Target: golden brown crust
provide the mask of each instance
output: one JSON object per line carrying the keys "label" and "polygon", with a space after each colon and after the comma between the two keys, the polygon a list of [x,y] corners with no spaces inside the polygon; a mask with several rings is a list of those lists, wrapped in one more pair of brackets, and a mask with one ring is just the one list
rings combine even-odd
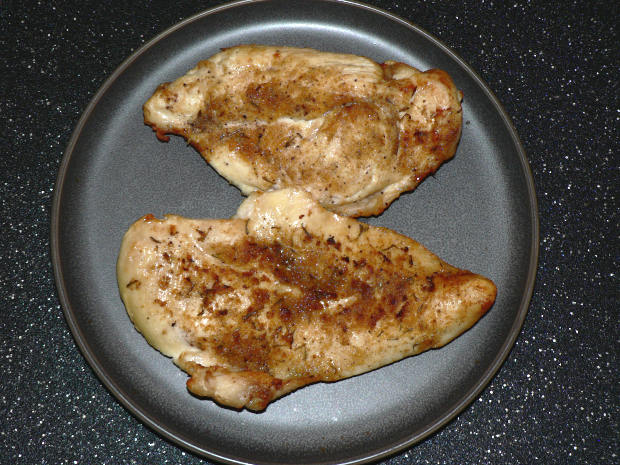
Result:
{"label": "golden brown crust", "polygon": [[461,95],[446,72],[434,69],[423,72],[402,63],[389,61],[380,65],[362,57],[304,49],[250,45],[230,48],[200,63],[186,75],[173,82],[162,84],[144,106],[145,123],[153,127],[160,139],[165,140],[169,133],[184,136],[216,170],[245,193],[290,187],[303,187],[326,208],[348,216],[378,215],[403,192],[414,189],[421,181],[454,155],[461,133]]}
{"label": "golden brown crust", "polygon": [[302,191],[286,190],[251,197],[239,208],[238,217],[230,220],[191,220],[171,215],[160,221],[149,215],[135,223],[125,235],[117,267],[120,291],[134,324],[155,347],[171,357],[192,376],[187,387],[197,395],[212,397],[222,404],[261,410],[273,399],[313,381],[334,381],[361,373],[431,348],[440,347],[472,326],[493,304],[496,291],[491,280],[447,264],[413,240],[389,230],[372,226],[327,212]]}

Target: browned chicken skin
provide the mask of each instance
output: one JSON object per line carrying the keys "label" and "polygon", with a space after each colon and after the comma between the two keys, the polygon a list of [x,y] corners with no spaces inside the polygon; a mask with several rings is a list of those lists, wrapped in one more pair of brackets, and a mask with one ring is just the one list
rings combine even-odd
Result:
{"label": "browned chicken skin", "polygon": [[133,323],[153,346],[168,356],[191,376],[187,384],[190,391],[231,407],[263,410],[271,401],[302,386],[319,381],[335,381],[362,373],[432,348],[441,347],[471,327],[494,304],[496,286],[486,278],[449,265],[411,239],[384,228],[374,227],[327,211],[302,190],[286,189],[270,193],[250,195],[231,220],[193,220],[170,215],[161,221],[149,215],[137,221],[124,236],[116,270],[121,295]]}
{"label": "browned chicken skin", "polygon": [[309,49],[250,45],[229,48],[201,62],[185,75],[170,83],[162,84],[144,106],[144,121],[153,127],[160,139],[167,140],[166,134],[177,134],[186,138],[217,171],[246,194],[289,187],[302,187],[328,209],[347,216],[378,215],[403,192],[414,189],[421,181],[454,155],[461,131],[461,95],[446,72],[436,69],[422,72],[402,63],[388,61],[380,65],[366,58],[353,55],[329,53]]}

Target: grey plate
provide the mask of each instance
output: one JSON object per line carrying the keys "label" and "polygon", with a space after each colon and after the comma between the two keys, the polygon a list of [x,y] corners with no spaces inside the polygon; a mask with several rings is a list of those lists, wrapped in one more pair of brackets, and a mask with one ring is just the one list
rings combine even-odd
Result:
{"label": "grey plate", "polygon": [[[538,222],[533,183],[527,160],[511,122],[487,87],[461,59],[430,35],[411,24],[375,8],[348,2],[297,1],[238,2],[199,14],[166,31],[131,56],[106,82],[84,113],[69,144],[57,180],[52,219],[52,257],[60,300],[76,342],[100,379],[121,402],[142,421],[172,441],[209,458],[234,463],[358,463],[373,460],[412,445],[447,423],[476,397],[503,363],[523,323],[532,291],[538,252]],[[119,297],[115,276],[115,263],[122,235],[131,223],[144,214],[175,213],[191,217],[230,217],[242,200],[240,193],[212,170],[180,137],[162,144],[143,123],[141,106],[159,84],[183,74],[197,62],[230,45],[254,43],[302,46],[367,56],[377,61],[395,59],[423,69],[438,67],[448,71],[464,94],[464,132],[455,158],[413,192],[405,195],[369,223],[387,226],[418,240],[449,262],[493,278],[500,291],[495,306],[475,327],[449,345],[348,380],[310,386],[277,401],[261,414],[226,409],[188,395],[185,386],[186,375],[147,344],[131,325]]]}

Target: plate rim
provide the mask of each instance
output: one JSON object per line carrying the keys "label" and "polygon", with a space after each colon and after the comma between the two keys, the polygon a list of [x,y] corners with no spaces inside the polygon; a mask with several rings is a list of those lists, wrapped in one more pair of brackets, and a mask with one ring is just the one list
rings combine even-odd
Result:
{"label": "plate rim", "polygon": [[[491,363],[471,388],[449,409],[425,428],[397,444],[386,447],[382,451],[347,460],[328,463],[359,464],[381,459],[409,448],[442,429],[470,405],[490,383],[506,360],[520,333],[526,318],[533,293],[538,267],[540,240],[539,212],[534,180],[530,164],[514,124],[498,98],[476,71],[455,52],[435,36],[419,26],[393,13],[378,7],[354,0],[311,0],[316,2],[333,3],[360,9],[383,16],[423,36],[456,61],[486,95],[508,129],[518,156],[529,202],[530,250],[527,274],[516,317],[504,342]],[[56,289],[65,319],[80,351],[99,380],[122,405],[130,413],[142,423],[168,440],[198,455],[224,463],[239,464],[252,463],[225,456],[197,446],[187,439],[170,431],[146,411],[137,407],[130,398],[104,370],[74,317],[74,311],[69,300],[61,265],[60,224],[59,220],[62,201],[62,193],[68,168],[77,143],[87,122],[100,101],[108,90],[136,59],[170,35],[194,22],[222,11],[255,3],[267,3],[273,0],[237,0],[198,12],[172,25],[156,35],[123,60],[97,90],[82,113],[63,154],[55,184],[51,211],[50,238],[51,259]]]}

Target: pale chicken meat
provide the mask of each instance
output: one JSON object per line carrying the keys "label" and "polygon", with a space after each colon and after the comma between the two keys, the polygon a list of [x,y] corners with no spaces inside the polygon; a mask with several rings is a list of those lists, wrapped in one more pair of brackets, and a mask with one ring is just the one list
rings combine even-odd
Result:
{"label": "pale chicken meat", "polygon": [[243,202],[233,219],[189,219],[172,215],[159,220],[149,214],[133,224],[125,234],[117,263],[117,276],[121,296],[131,320],[148,342],[190,375],[187,386],[194,395],[208,397],[228,407],[263,410],[271,401],[309,383],[335,381],[363,373],[427,350],[441,347],[473,326],[494,303],[496,292],[493,282],[482,276],[449,265],[415,241],[386,228],[376,227],[329,212],[302,189],[286,189],[264,194],[255,193]]}
{"label": "pale chicken meat", "polygon": [[245,194],[291,187],[300,187],[307,191],[327,209],[348,216],[367,216],[379,214],[402,193],[413,189],[426,177],[436,171],[443,162],[453,157],[460,137],[462,124],[461,95],[446,72],[436,69],[423,72],[405,64],[391,61],[380,64],[360,56],[322,52],[305,48],[247,45],[229,48],[201,62],[186,74],[172,82],[162,84],[143,107],[144,121],[155,130],[159,139],[168,140],[167,134],[182,135],[225,178]]}

